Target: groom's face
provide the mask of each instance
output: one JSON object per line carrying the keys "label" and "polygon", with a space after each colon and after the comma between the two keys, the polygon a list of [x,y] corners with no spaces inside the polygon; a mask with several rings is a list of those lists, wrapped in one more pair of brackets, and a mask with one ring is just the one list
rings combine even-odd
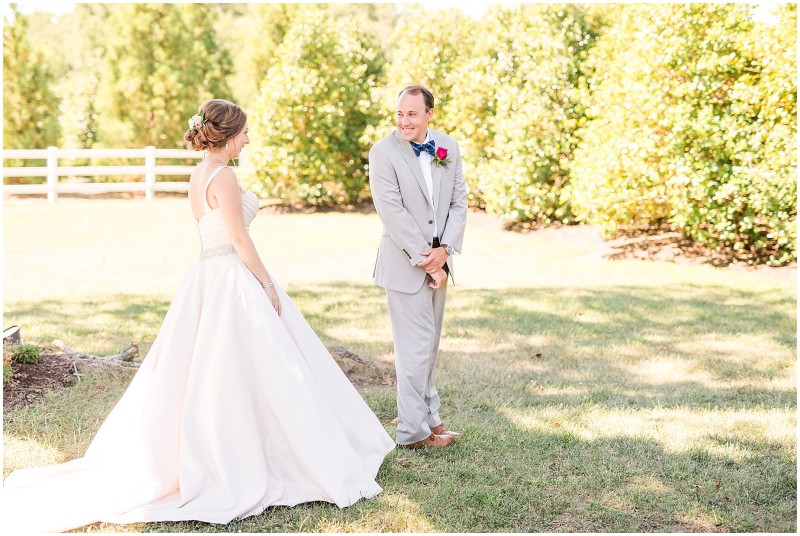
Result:
{"label": "groom's face", "polygon": [[423,93],[414,94],[404,93],[398,98],[397,111],[397,128],[399,133],[404,140],[422,143],[425,139],[429,121],[434,113],[432,109],[426,110]]}

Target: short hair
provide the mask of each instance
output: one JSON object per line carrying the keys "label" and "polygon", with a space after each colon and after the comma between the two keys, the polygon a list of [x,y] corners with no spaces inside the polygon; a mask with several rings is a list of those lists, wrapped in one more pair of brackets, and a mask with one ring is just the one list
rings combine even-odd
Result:
{"label": "short hair", "polygon": [[410,85],[403,89],[398,95],[398,100],[404,93],[408,93],[412,95],[422,94],[424,98],[425,106],[427,111],[434,108],[434,97],[431,91],[425,87],[421,85]]}

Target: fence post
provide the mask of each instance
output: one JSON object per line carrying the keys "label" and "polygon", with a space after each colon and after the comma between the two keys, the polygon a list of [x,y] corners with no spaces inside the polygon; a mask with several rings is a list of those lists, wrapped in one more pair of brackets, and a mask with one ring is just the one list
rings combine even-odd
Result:
{"label": "fence post", "polygon": [[58,170],[58,165],[57,148],[54,146],[49,146],[47,149],[47,196],[49,203],[53,203],[57,200]]}
{"label": "fence post", "polygon": [[146,146],[145,165],[145,191],[147,200],[151,200],[155,189],[156,177],[156,159],[155,152],[156,148],[153,146]]}

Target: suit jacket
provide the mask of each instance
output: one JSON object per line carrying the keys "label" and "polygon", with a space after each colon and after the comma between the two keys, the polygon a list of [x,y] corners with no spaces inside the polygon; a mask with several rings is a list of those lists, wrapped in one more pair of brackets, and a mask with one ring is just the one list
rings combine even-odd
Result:
{"label": "suit jacket", "polygon": [[[373,276],[377,284],[388,289],[408,293],[417,293],[425,282],[426,271],[416,265],[426,258],[420,253],[431,247],[433,235],[433,207],[428,199],[427,188],[419,159],[408,141],[403,140],[396,130],[372,147],[369,154],[369,178],[372,197],[378,214],[384,226]],[[458,144],[453,138],[443,133],[429,129],[430,135],[438,147],[447,148],[450,161],[447,167],[431,165],[433,193],[436,204],[436,218],[440,242],[461,251],[466,221],[467,193]],[[452,277],[455,272],[451,255],[446,261]]]}

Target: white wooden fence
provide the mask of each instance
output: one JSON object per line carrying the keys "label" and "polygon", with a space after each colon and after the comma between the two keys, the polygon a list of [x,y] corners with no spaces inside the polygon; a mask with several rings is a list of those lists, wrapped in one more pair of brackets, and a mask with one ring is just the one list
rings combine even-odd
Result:
{"label": "white wooden fence", "polygon": [[[203,153],[190,150],[176,149],[157,149],[151,145],[143,149],[59,149],[55,147],[40,149],[3,150],[3,160],[14,159],[20,160],[35,159],[46,159],[46,167],[3,167],[2,177],[46,177],[46,184],[15,184],[3,186],[4,192],[10,194],[46,194],[49,202],[54,203],[60,193],[145,192],[146,199],[152,199],[154,192],[188,192],[188,182],[166,182],[156,180],[160,176],[181,176],[188,177],[194,169],[194,165],[157,165],[157,159],[179,159],[202,158]],[[96,159],[98,158],[117,158],[144,159],[144,165],[86,166],[59,166],[59,159]],[[59,177],[113,176],[111,175],[139,175],[143,177],[143,182],[120,182],[108,183],[74,182],[59,182]]]}

